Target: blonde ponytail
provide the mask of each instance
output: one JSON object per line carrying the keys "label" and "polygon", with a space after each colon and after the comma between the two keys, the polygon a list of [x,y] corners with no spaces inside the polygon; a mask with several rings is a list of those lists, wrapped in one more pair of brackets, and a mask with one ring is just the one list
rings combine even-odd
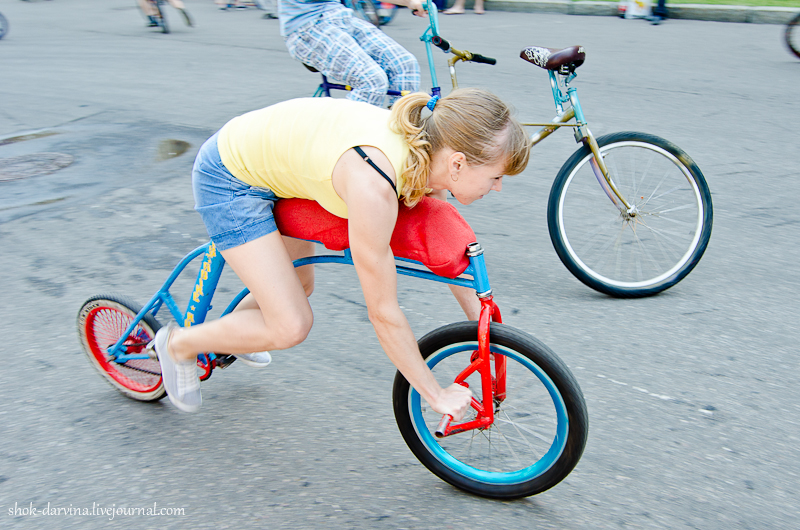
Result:
{"label": "blonde ponytail", "polygon": [[432,155],[445,147],[464,153],[469,165],[478,166],[506,159],[504,174],[514,175],[522,172],[527,165],[530,147],[525,131],[512,115],[510,109],[496,96],[487,91],[473,88],[455,90],[437,102],[433,111],[423,119],[422,113],[431,98],[428,94],[414,92],[395,101],[390,118],[390,125],[398,134],[403,134],[409,147],[409,153],[403,177],[404,181],[402,192],[406,205],[413,207],[428,191],[427,185]]}
{"label": "blonde ponytail", "polygon": [[412,93],[401,98],[394,103],[390,119],[391,126],[395,131],[404,135],[409,151],[403,176],[404,181],[401,193],[407,206],[412,207],[428,193],[427,183],[431,160],[432,149],[425,132],[421,114],[431,96],[424,93]]}

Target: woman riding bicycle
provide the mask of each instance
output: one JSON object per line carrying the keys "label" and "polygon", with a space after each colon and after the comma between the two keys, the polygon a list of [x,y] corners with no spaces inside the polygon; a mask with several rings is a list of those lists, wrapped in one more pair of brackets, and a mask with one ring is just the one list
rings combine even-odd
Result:
{"label": "woman riding bicycle", "polygon": [[[270,361],[267,351],[289,348],[305,340],[314,319],[307,298],[313,290],[313,265],[294,269],[293,260],[315,253],[311,242],[281,237],[271,212],[278,198],[296,197],[314,200],[334,215],[348,219],[350,250],[365,297],[369,316],[381,344],[391,361],[435,411],[460,419],[471,403],[470,390],[455,384],[443,390],[422,359],[412,331],[398,304],[395,262],[390,244],[401,200],[411,207],[428,194],[443,199],[448,191],[462,204],[469,204],[493,190],[500,191],[503,174],[516,175],[525,169],[529,154],[528,138],[505,104],[494,95],[479,89],[459,89],[440,99],[417,92],[399,99],[390,111],[359,102],[329,98],[293,99],[234,118],[200,148],[192,173],[196,205],[215,247],[251,292],[230,315],[191,327],[164,327],[155,335],[154,346],[161,364],[164,386],[172,402],[184,411],[196,411],[202,403],[195,363],[198,353],[210,351],[236,355],[249,363]],[[470,288],[450,287],[470,320],[478,320],[479,301]],[[426,107],[432,111],[426,117],[421,116]]]}

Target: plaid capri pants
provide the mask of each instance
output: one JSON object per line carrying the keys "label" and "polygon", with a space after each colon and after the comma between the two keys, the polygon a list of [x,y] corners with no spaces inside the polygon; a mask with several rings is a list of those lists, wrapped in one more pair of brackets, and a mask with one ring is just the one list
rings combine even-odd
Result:
{"label": "plaid capri pants", "polygon": [[349,99],[366,102],[380,107],[385,100],[387,89],[402,91],[418,91],[420,84],[420,69],[416,58],[399,44],[372,25],[354,16],[351,10],[343,8],[325,11],[317,20],[305,24],[286,37],[286,44],[292,57],[316,69],[328,77],[351,86],[352,90],[348,95]]}

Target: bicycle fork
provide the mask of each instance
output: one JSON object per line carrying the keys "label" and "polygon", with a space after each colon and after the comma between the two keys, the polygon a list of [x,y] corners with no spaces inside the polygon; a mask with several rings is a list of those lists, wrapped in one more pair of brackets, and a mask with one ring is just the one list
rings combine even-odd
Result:
{"label": "bicycle fork", "polygon": [[484,286],[484,278],[480,271],[485,271],[482,260],[483,249],[476,243],[469,246],[467,254],[474,265],[477,295],[480,299],[481,309],[478,324],[478,350],[472,353],[470,365],[457,376],[454,382],[468,388],[467,379],[476,372],[480,373],[482,401],[472,398],[471,406],[477,413],[474,419],[460,424],[450,425],[453,420],[452,415],[444,414],[435,432],[436,436],[440,438],[474,429],[484,429],[493,425],[495,407],[506,399],[506,356],[490,353],[490,322],[502,323],[501,313],[493,299],[492,292],[488,285],[488,277]]}
{"label": "bicycle fork", "polygon": [[[593,154],[590,165],[600,186],[611,201],[624,214],[632,217],[636,215],[635,209],[625,198],[616,186],[605,163],[598,144],[594,136],[588,128],[588,124],[585,120],[575,87],[568,87],[565,94],[556,77],[556,72],[548,71],[557,112],[557,116],[548,124],[539,124],[527,123],[522,125],[544,127],[531,137],[529,145],[534,146],[561,127],[573,127],[576,141],[585,144]],[[564,82],[568,85],[569,81],[575,77],[574,73]],[[567,123],[574,118],[576,122],[575,124]],[[564,105],[569,103],[569,108],[564,109]]]}
{"label": "bicycle fork", "polygon": [[[493,424],[495,406],[499,405],[506,397],[506,356],[490,353],[490,321],[502,323],[500,312],[490,295],[481,298],[481,309],[478,328],[478,350],[471,356],[471,364],[455,378],[455,383],[467,387],[466,379],[476,372],[480,373],[481,383],[482,402],[473,397],[471,406],[477,413],[475,419],[456,425],[451,425],[453,418],[449,414],[445,414],[435,432],[436,437],[440,438],[474,429],[484,429],[489,427]],[[494,375],[491,371],[494,364]]]}

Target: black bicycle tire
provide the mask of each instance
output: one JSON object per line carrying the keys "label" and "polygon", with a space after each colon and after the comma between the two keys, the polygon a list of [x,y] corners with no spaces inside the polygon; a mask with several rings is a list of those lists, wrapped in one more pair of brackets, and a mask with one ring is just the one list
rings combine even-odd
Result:
{"label": "black bicycle tire", "polygon": [[590,148],[584,145],[575,152],[562,167],[552,185],[548,202],[547,219],[551,241],[561,261],[576,278],[589,287],[605,294],[619,298],[637,298],[655,295],[675,285],[689,274],[699,262],[709,243],[713,221],[713,208],[710,191],[702,173],[691,157],[673,143],[654,135],[636,132],[619,132],[596,138],[601,149],[611,144],[633,141],[653,145],[670,153],[688,170],[698,188],[703,208],[703,220],[698,241],[689,258],[682,267],[666,278],[650,286],[633,288],[615,286],[599,280],[588,273],[572,258],[562,238],[559,224],[558,205],[568,179],[573,170],[585,159],[592,156]]}
{"label": "black bicycle tire", "polygon": [[[555,463],[543,473],[527,481],[515,484],[489,484],[477,481],[458,473],[441,462],[429,451],[416,432],[409,408],[409,395],[411,388],[406,379],[398,372],[394,380],[393,393],[393,406],[398,427],[410,450],[425,467],[441,479],[458,488],[483,497],[510,500],[540,493],[558,484],[574,469],[581,457],[588,437],[588,413],[580,387],[565,363],[546,346],[535,338],[512,327],[494,322],[491,326],[491,343],[511,349],[532,361],[550,377],[561,395],[567,410],[569,426],[566,445]],[[420,352],[425,360],[443,347],[453,344],[477,340],[478,322],[461,322],[441,327],[429,333],[419,340]]]}
{"label": "black bicycle tire", "polygon": [[[167,395],[162,382],[156,389],[149,392],[138,392],[116,380],[100,365],[91,349],[86,336],[86,319],[92,310],[113,304],[124,307],[130,318],[135,317],[141,309],[141,305],[126,297],[113,294],[103,294],[90,297],[81,307],[78,313],[77,322],[77,328],[79,339],[85,353],[93,367],[97,370],[106,382],[130,399],[143,402],[155,402]],[[155,334],[162,326],[149,312],[143,317],[142,321],[149,329],[150,338],[154,338]]]}
{"label": "black bicycle tire", "polygon": [[[800,34],[800,12],[787,24],[784,35],[787,46],[792,53],[800,59],[800,50],[793,42],[792,36]],[[800,46],[800,43],[796,45]]]}

